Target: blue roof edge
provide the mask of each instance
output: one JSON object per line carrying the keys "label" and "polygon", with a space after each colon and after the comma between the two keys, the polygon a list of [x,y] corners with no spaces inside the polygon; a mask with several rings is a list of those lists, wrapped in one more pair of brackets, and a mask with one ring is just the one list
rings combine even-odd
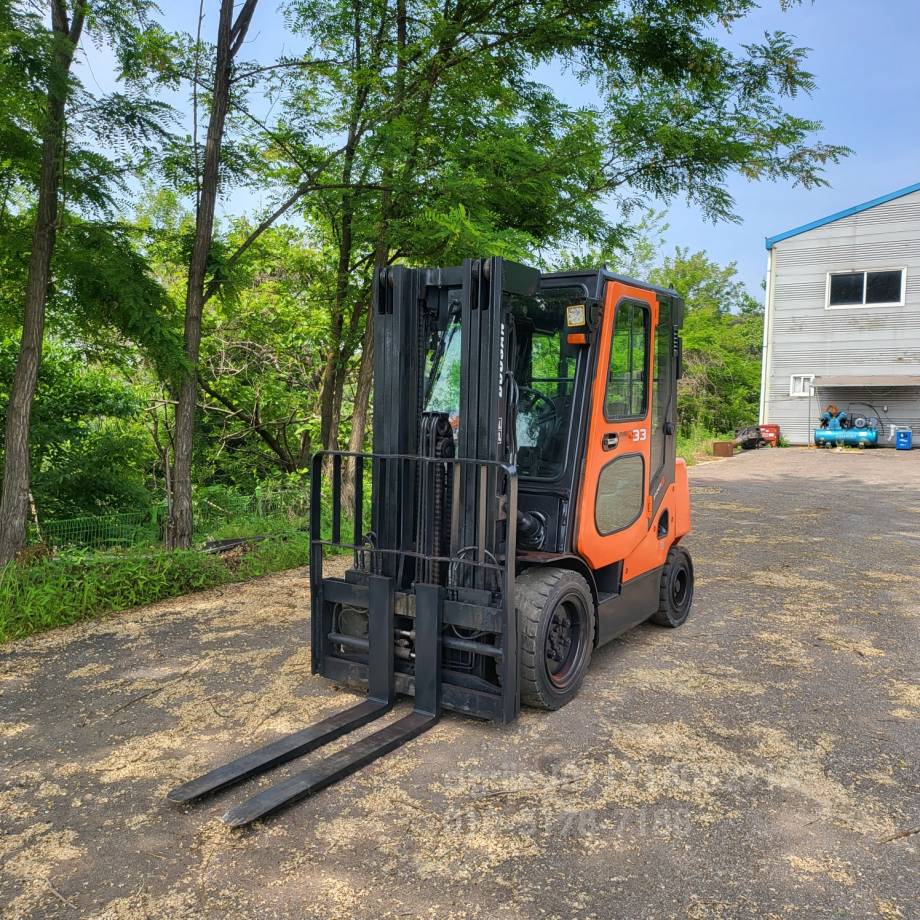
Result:
{"label": "blue roof edge", "polygon": [[918,182],[865,202],[834,213],[802,225],[771,237],[767,237],[765,241],[766,249],[770,250],[777,243],[789,238],[861,212],[911,193],[920,191],[920,182]]}

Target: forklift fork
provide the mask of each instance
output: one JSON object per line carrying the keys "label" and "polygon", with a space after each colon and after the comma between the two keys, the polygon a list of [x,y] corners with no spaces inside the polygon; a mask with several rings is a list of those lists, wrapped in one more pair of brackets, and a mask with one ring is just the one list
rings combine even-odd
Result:
{"label": "forklift fork", "polygon": [[[410,714],[346,747],[303,771],[247,800],[224,815],[223,820],[232,827],[240,827],[273,813],[286,805],[307,797],[347,776],[432,727],[441,716],[441,632],[443,589],[438,585],[418,584],[416,588],[415,705]],[[186,803],[229,787],[310,752],[386,714],[395,702],[394,667],[394,586],[390,577],[371,575],[368,584],[369,699],[213,770],[171,791],[167,799],[179,803]]]}

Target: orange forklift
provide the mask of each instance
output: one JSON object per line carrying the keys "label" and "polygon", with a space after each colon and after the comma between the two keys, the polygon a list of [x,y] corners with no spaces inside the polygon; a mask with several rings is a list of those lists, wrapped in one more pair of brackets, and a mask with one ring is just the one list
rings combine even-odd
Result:
{"label": "orange forklift", "polygon": [[[521,704],[557,710],[578,694],[594,649],[644,620],[675,628],[687,619],[693,596],[693,565],[681,541],[691,528],[687,466],[676,457],[676,388],[680,374],[683,303],[674,292],[598,270],[547,274],[494,257],[439,269],[384,268],[377,273],[374,301],[375,363],[373,451],[322,451],[313,460],[311,490],[312,669],[337,683],[367,688],[366,700],[186,783],[169,793],[170,800],[188,803],[299,757],[387,714],[401,695],[413,697],[413,710],[232,808],[223,819],[232,826],[246,825],[343,778],[434,725],[444,709],[506,723],[517,717]],[[324,556],[350,551],[352,564],[342,577],[324,577]]]}

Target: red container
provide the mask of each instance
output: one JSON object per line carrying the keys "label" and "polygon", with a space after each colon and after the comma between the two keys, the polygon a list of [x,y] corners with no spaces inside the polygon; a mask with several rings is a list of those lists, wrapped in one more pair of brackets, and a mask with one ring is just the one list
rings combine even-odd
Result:
{"label": "red container", "polygon": [[780,439],[780,426],[777,424],[762,424],[759,426],[762,439],[771,447],[777,447]]}

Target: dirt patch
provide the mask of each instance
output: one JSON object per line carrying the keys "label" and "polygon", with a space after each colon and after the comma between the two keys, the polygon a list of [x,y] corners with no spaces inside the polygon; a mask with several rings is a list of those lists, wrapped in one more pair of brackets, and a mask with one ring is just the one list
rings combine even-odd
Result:
{"label": "dirt patch", "polygon": [[787,855],[787,860],[795,871],[799,874],[809,878],[820,876],[826,876],[836,883],[849,886],[854,885],[854,878],[847,865],[840,860],[832,858],[826,858],[822,859],[792,855]]}
{"label": "dirt patch", "polygon": [[751,583],[759,586],[784,589],[792,589],[811,590],[814,585],[814,580],[790,571],[755,571],[748,576]]}

